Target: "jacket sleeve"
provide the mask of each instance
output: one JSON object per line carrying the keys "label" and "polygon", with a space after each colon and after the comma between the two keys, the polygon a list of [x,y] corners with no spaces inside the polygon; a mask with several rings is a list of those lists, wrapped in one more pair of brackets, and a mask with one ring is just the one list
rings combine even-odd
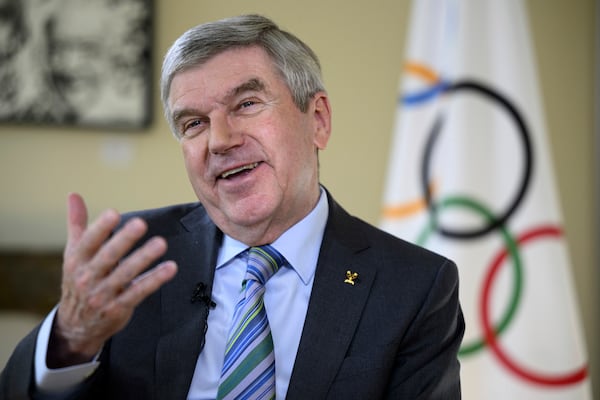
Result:
{"label": "jacket sleeve", "polygon": [[426,299],[402,342],[396,361],[396,367],[392,372],[386,397],[390,399],[461,399],[460,378],[460,367],[457,355],[463,337],[465,326],[462,311],[459,304],[458,289],[458,272],[455,264],[447,260],[439,271]]}
{"label": "jacket sleeve", "polygon": [[34,384],[34,360],[37,335],[40,327],[38,326],[23,339],[16,347],[0,375],[0,398],[8,400],[27,399],[32,398],[32,391]]}

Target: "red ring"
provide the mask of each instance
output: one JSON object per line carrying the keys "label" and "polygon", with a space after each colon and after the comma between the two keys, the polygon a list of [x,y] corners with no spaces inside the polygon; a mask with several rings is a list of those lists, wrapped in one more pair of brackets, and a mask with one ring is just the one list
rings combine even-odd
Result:
{"label": "red ring", "polygon": [[[507,254],[507,250],[503,249],[500,254],[496,257],[490,267],[483,286],[480,315],[485,340],[492,351],[502,364],[512,372],[525,380],[542,385],[553,386],[562,386],[574,384],[584,380],[588,373],[586,365],[574,371],[562,374],[547,374],[534,372],[523,367],[509,357],[505,351],[501,348],[497,340],[490,318],[489,306],[492,282]],[[562,236],[562,229],[552,226],[543,226],[528,231],[520,235],[517,239],[517,244],[523,244],[537,237],[546,236],[558,237]]]}

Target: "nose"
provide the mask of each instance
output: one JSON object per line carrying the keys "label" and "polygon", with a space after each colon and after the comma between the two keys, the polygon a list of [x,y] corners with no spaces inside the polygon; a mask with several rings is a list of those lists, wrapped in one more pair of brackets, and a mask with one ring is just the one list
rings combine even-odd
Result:
{"label": "nose", "polygon": [[211,154],[224,154],[236,147],[240,146],[243,142],[243,135],[227,116],[223,115],[224,116],[212,116],[210,123],[210,128],[208,142],[208,148]]}

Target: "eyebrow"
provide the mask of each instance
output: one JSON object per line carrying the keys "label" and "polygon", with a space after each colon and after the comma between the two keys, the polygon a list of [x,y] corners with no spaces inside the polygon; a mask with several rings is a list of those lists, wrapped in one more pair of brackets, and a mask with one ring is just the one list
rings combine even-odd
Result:
{"label": "eyebrow", "polygon": [[228,92],[225,99],[229,99],[237,96],[242,93],[250,91],[261,92],[266,90],[266,86],[264,82],[258,78],[252,78],[247,81],[235,87]]}
{"label": "eyebrow", "polygon": [[[252,91],[257,92],[266,92],[266,85],[263,81],[258,78],[252,78],[235,87],[228,91],[224,98],[226,102],[243,93]],[[187,109],[182,109],[175,112],[172,117],[172,120],[176,125],[180,119],[189,115],[197,115],[198,111],[192,108],[185,108]]]}

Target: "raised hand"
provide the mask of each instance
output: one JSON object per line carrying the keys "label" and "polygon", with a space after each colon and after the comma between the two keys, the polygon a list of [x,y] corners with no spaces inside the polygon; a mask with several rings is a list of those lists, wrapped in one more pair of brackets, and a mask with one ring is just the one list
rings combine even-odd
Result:
{"label": "raised hand", "polygon": [[128,254],[133,247],[147,231],[146,223],[140,219],[132,219],[114,233],[121,216],[114,210],[106,210],[88,227],[86,204],[78,194],[70,194],[68,198],[68,236],[64,254],[61,297],[51,334],[47,359],[48,368],[57,368],[73,365],[91,360],[109,338],[125,327],[138,304],[176,274],[177,266],[172,260],[165,262],[144,273],[149,266],[165,253],[167,246],[166,241],[160,237],[151,238],[132,253]]}

